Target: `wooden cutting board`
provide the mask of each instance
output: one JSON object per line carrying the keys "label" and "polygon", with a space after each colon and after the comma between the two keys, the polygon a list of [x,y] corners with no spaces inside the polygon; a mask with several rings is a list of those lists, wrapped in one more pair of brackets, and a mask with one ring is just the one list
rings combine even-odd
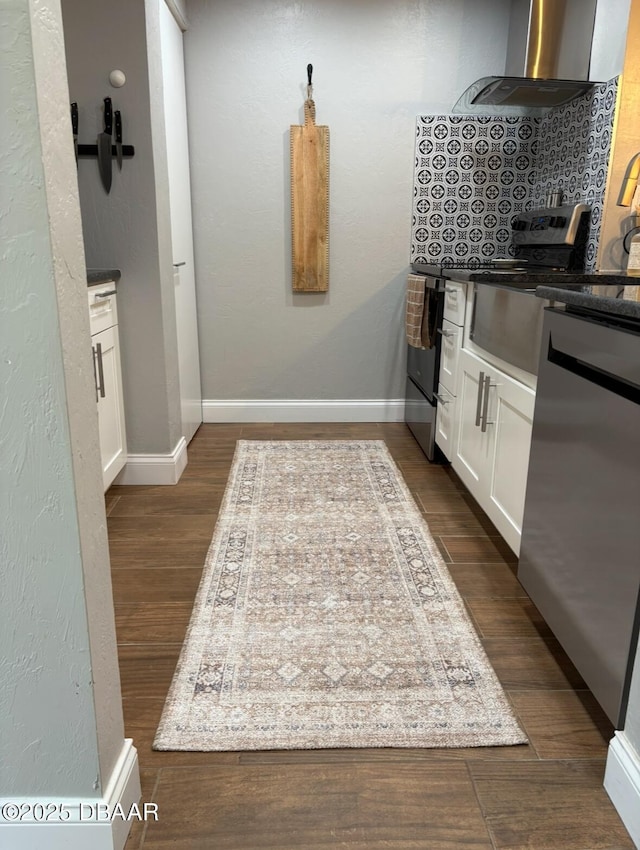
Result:
{"label": "wooden cutting board", "polygon": [[290,131],[291,151],[291,194],[293,291],[327,291],[329,279],[329,127],[315,125],[315,103],[309,98],[304,102],[305,125],[291,125]]}

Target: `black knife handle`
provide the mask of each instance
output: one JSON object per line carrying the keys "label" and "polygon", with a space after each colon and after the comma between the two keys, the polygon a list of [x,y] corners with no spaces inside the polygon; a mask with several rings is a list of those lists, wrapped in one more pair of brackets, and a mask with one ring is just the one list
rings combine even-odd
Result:
{"label": "black knife handle", "polygon": [[309,64],[307,65],[308,85],[311,86],[312,84],[313,64]]}
{"label": "black knife handle", "polygon": [[104,132],[109,135],[113,134],[112,133],[112,102],[110,97],[104,97]]}
{"label": "black knife handle", "polygon": [[118,109],[114,112],[115,124],[115,141],[118,143],[122,143],[122,124],[121,113]]}
{"label": "black knife handle", "polygon": [[78,106],[77,102],[71,102],[71,115],[72,131],[74,136],[77,136],[78,134],[79,119]]}

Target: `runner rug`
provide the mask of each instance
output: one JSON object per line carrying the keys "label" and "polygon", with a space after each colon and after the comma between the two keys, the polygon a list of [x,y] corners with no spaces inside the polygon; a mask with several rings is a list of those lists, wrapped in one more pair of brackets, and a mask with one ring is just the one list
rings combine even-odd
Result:
{"label": "runner rug", "polygon": [[351,747],[457,747],[519,744],[527,740],[515,718],[425,522],[383,441],[239,441],[187,634],[154,744],[156,750],[237,750]]}

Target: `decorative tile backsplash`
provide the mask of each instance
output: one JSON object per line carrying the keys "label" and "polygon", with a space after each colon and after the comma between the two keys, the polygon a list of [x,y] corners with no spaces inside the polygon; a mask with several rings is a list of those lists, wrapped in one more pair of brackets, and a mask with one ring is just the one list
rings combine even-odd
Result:
{"label": "decorative tile backsplash", "polygon": [[592,206],[591,232],[587,253],[588,267],[592,269],[595,262],[617,90],[617,78],[595,88],[588,94],[566,106],[555,108],[542,118],[471,116],[421,116],[417,118],[411,259],[443,264],[480,261],[493,257],[508,256],[513,214],[543,204],[548,191],[563,189],[567,203],[584,202]]}
{"label": "decorative tile backsplash", "polygon": [[600,230],[618,84],[618,77],[608,82],[597,86],[592,91],[575,101],[553,110],[541,119],[539,130],[539,152],[535,167],[536,181],[532,188],[531,206],[542,206],[547,192],[562,189],[565,203],[588,203],[591,207],[590,233],[587,247],[586,266],[589,271],[594,270]]}

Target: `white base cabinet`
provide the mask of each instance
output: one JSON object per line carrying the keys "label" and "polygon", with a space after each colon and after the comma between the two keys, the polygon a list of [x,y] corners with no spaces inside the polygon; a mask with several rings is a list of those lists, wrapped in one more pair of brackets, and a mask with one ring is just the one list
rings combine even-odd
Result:
{"label": "white base cabinet", "polygon": [[114,283],[89,288],[89,307],[91,330],[91,336],[99,427],[100,448],[102,464],[104,491],[108,488],[125,465],[127,460],[127,452],[120,354]]}
{"label": "white base cabinet", "polygon": [[534,391],[464,348],[459,353],[458,423],[452,460],[454,470],[485,511],[503,537],[515,553],[519,554],[535,395]]}

